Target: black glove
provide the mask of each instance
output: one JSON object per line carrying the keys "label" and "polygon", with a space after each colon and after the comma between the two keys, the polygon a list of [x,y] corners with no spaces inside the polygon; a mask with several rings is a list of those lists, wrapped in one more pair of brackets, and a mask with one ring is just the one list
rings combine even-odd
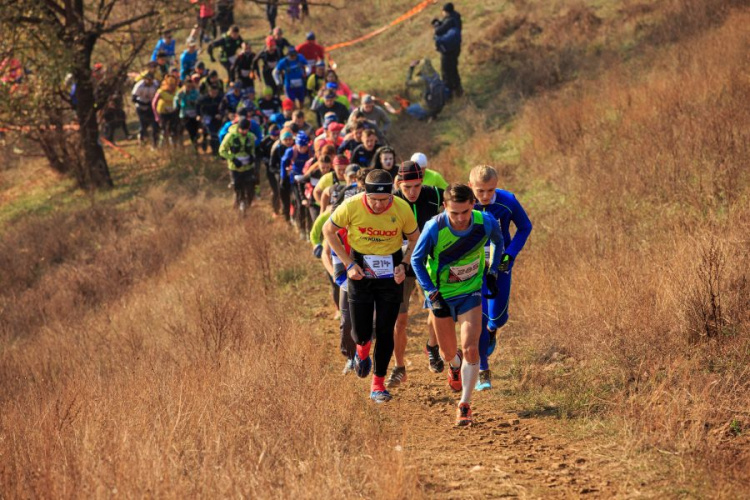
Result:
{"label": "black glove", "polygon": [[314,257],[320,259],[322,254],[323,249],[323,245],[319,244],[314,247],[313,252]]}
{"label": "black glove", "polygon": [[492,299],[497,296],[499,291],[497,283],[497,275],[494,273],[488,273],[485,277],[485,284],[487,289],[489,293],[486,295],[484,295],[485,298]]}
{"label": "black glove", "polygon": [[435,18],[434,17],[431,21],[431,25],[434,27],[440,25],[441,21],[439,19]]}
{"label": "black glove", "polygon": [[501,261],[498,267],[498,271],[503,272],[508,272],[512,266],[514,258],[510,254],[504,253],[501,258]]}
{"label": "black glove", "polygon": [[214,56],[213,55],[209,55],[211,63],[212,62],[216,62],[216,60]]}
{"label": "black glove", "polygon": [[449,310],[449,306],[439,291],[434,291],[429,297],[431,308],[435,311],[437,310],[442,311]]}
{"label": "black glove", "polygon": [[233,158],[232,161],[235,167],[240,168],[243,166],[242,162],[238,159],[237,158]]}

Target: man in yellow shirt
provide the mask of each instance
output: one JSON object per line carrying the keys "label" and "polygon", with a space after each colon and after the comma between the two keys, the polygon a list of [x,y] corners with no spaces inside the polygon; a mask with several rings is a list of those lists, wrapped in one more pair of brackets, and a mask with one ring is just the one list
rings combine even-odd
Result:
{"label": "man in yellow shirt", "polygon": [[[394,345],[393,336],[394,327],[398,316],[403,292],[402,288],[411,254],[419,235],[416,219],[405,201],[392,195],[393,177],[385,170],[374,170],[367,174],[365,181],[365,192],[354,196],[337,208],[323,228],[323,233],[331,249],[341,260],[347,270],[350,311],[352,322],[352,336],[357,346],[354,361],[356,374],[362,379],[368,375],[372,366],[369,353],[373,336],[373,316],[376,311],[374,365],[371,393],[371,399],[377,403],[389,401],[391,397],[384,384]],[[341,229],[347,230],[347,247],[339,237]],[[406,250],[402,251],[402,235],[406,236],[408,243]]]}

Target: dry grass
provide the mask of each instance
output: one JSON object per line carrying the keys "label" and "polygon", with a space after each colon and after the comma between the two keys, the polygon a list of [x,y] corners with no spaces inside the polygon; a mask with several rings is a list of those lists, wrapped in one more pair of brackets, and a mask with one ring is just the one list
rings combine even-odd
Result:
{"label": "dry grass", "polygon": [[522,387],[559,391],[570,414],[613,412],[626,417],[636,443],[703,457],[727,472],[727,478],[748,478],[747,428],[750,423],[750,292],[748,285],[750,262],[750,179],[746,166],[750,136],[750,113],[747,108],[750,86],[746,72],[749,14],[737,12],[718,28],[665,49],[647,72],[634,79],[628,66],[619,66],[594,83],[582,83],[527,103],[517,133],[529,141],[515,175],[526,190],[536,229],[528,251],[518,269],[516,306],[535,352],[560,352],[574,361],[563,365],[542,357],[538,364],[521,370]]}
{"label": "dry grass", "polygon": [[3,246],[17,251],[4,254],[3,269],[13,286],[4,293],[3,341],[0,356],[0,482],[4,497],[102,497],[117,494],[129,497],[274,497],[280,494],[304,498],[361,495],[393,499],[418,495],[414,478],[405,474],[399,455],[384,444],[383,424],[352,383],[344,383],[328,369],[329,356],[295,318],[307,306],[292,288],[282,288],[272,270],[286,271],[289,254],[298,251],[279,224],[269,224],[263,213],[243,227],[229,213],[228,201],[163,193],[156,190],[128,210],[115,213],[105,209],[36,226],[7,237]]}

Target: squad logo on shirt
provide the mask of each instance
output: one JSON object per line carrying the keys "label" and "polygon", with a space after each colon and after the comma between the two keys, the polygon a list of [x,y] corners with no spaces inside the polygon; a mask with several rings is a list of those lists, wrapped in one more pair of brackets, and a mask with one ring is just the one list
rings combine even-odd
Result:
{"label": "squad logo on shirt", "polygon": [[397,228],[391,231],[387,230],[376,229],[371,227],[358,227],[359,232],[364,235],[376,237],[395,237],[398,233]]}

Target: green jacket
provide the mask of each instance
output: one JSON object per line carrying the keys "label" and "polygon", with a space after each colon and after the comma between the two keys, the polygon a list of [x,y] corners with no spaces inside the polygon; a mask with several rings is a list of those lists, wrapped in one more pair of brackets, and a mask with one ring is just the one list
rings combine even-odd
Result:
{"label": "green jacket", "polygon": [[[240,134],[237,130],[237,124],[232,126],[222,142],[219,149],[219,155],[223,158],[227,159],[229,170],[244,172],[254,168],[255,144],[255,135],[250,132],[245,135]],[[239,160],[243,163],[241,167],[236,166],[234,162],[235,158]]]}

